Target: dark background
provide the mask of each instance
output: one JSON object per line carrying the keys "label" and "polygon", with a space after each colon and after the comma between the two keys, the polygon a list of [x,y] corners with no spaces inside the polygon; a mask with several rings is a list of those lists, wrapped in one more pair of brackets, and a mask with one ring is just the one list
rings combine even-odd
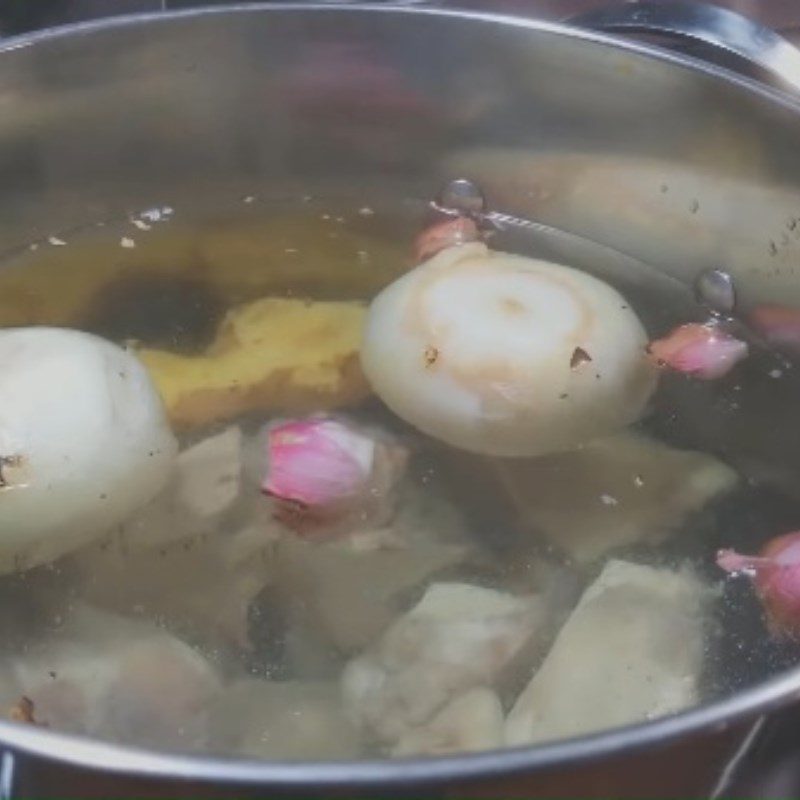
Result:
{"label": "dark background", "polygon": [[[143,12],[159,12],[163,10],[205,5],[224,5],[230,3],[201,0],[0,0],[0,35],[10,35],[49,26],[120,14]],[[529,14],[536,17],[555,20],[608,4],[608,0],[466,0],[452,4]],[[800,35],[800,0],[715,0],[716,4],[738,11],[784,32]]]}

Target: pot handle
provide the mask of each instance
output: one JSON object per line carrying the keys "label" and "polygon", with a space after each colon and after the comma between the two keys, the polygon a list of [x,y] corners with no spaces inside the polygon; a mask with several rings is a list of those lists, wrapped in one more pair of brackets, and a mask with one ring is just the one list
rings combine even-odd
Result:
{"label": "pot handle", "polygon": [[618,33],[646,33],[698,43],[729,56],[733,55],[771,78],[779,87],[800,93],[800,51],[776,32],[736,12],[706,3],[690,2],[683,0],[641,0],[594,10],[568,18],[565,23],[598,31]]}

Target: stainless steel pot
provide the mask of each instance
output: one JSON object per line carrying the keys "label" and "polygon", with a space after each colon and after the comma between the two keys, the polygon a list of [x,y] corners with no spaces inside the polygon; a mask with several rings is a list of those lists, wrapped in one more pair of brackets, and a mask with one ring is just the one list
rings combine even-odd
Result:
{"label": "stainless steel pot", "polygon": [[[732,13],[684,4],[636,4],[579,20],[580,24],[696,39],[728,53],[749,76],[647,44],[626,42],[587,29],[411,4],[400,7],[339,4],[246,6],[117,19],[6,40],[0,47],[0,240],[6,253],[49,235],[162,202],[179,203],[183,213],[209,214],[217,200],[255,191],[275,198],[337,187],[369,200],[389,193],[428,199],[457,165],[480,182],[494,207],[577,233],[640,258],[686,281],[704,268],[724,266],[735,278],[743,304],[800,295],[800,240],[795,234],[800,207],[800,54],[789,44]],[[668,719],[557,744],[445,759],[341,764],[279,764],[174,756],[120,747],[0,722],[0,797],[297,796],[588,797],[723,796],[739,760],[772,711],[800,699],[800,672],[791,672],[731,698]],[[513,152],[510,160],[492,160],[495,147]],[[470,158],[451,160],[455,151],[470,151]]]}

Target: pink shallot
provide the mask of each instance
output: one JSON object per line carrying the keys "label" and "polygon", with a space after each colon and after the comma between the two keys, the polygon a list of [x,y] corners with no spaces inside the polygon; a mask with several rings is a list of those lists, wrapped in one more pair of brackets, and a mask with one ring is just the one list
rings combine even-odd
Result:
{"label": "pink shallot", "polygon": [[795,531],[771,540],[758,556],[743,555],[729,549],[719,550],[716,560],[718,566],[727,572],[745,574],[752,580],[757,594],[763,606],[770,631],[777,636],[800,639],[800,531]]}
{"label": "pink shallot", "polygon": [[702,324],[690,323],[679,326],[664,337],[649,343],[648,353],[657,366],[671,369],[702,380],[712,380],[723,377],[740,361],[748,356],[748,344],[732,336],[713,323]]}
{"label": "pink shallot", "polygon": [[417,263],[425,261],[444,249],[474,241],[479,241],[481,237],[477,226],[474,221],[466,217],[457,217],[433,224],[420,233],[414,243],[414,256]]}
{"label": "pink shallot", "polygon": [[327,417],[312,417],[280,423],[270,428],[267,435],[267,473],[262,483],[262,491],[276,500],[276,517],[298,534],[320,534],[344,533],[351,524],[360,528],[385,526],[395,511],[396,488],[404,472],[407,459],[406,450],[384,434],[357,428],[351,424]]}

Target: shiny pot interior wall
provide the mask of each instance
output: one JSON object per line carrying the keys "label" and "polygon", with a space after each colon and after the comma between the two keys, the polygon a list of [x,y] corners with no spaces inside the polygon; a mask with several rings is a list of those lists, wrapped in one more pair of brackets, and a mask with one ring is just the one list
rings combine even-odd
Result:
{"label": "shiny pot interior wall", "polygon": [[11,41],[0,55],[0,233],[5,251],[60,230],[160,201],[209,206],[239,191],[298,192],[330,185],[356,192],[429,196],[438,186],[439,176],[459,169],[479,178],[496,206],[580,233],[687,276],[709,264],[754,276],[758,295],[784,296],[800,258],[793,220],[800,213],[796,110],[773,98],[688,67],[545,26],[416,10],[332,8],[296,9],[272,7],[220,11],[86,27],[35,42]]}

